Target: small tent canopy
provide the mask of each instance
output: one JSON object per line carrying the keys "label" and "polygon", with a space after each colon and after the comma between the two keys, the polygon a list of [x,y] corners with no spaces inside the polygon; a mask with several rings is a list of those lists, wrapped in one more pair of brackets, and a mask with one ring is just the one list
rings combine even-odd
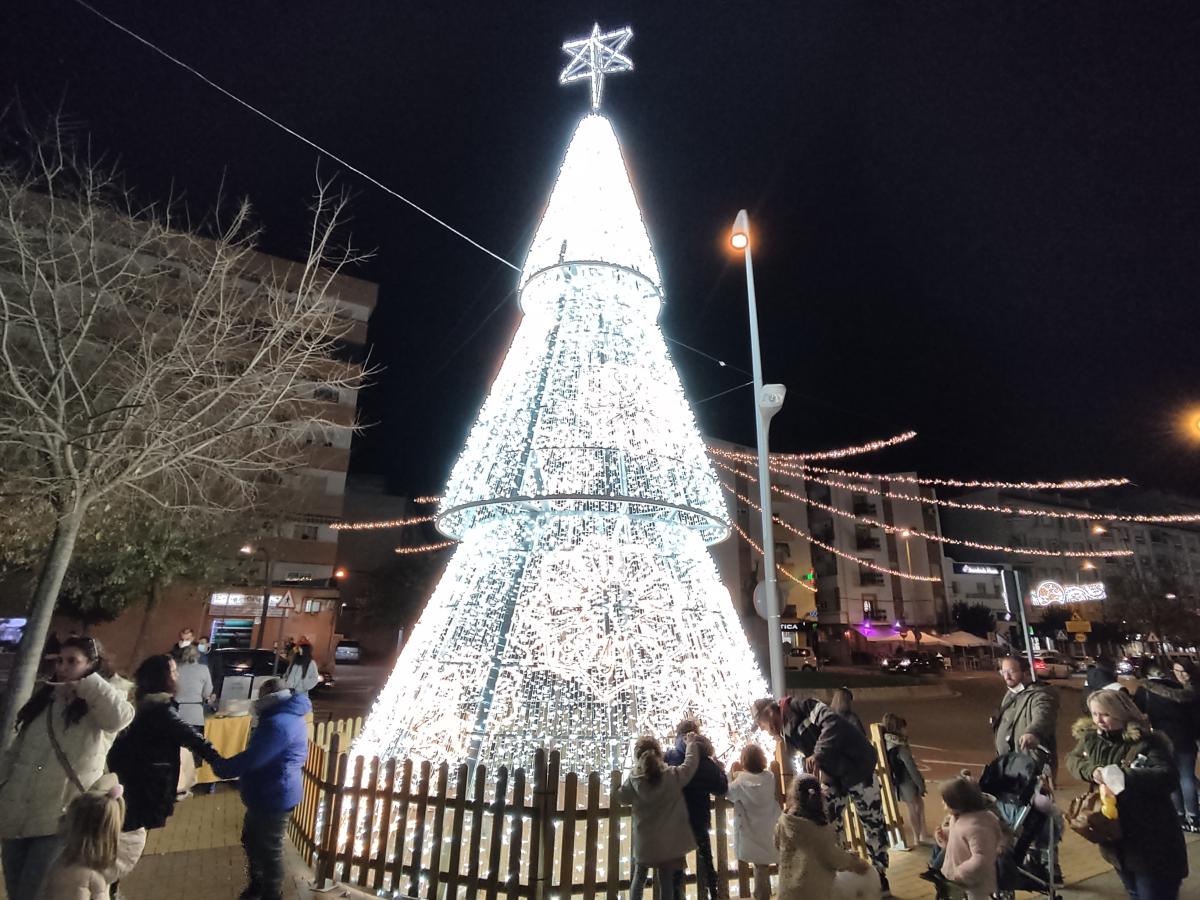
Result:
{"label": "small tent canopy", "polygon": [[943,640],[950,645],[957,647],[987,647],[991,646],[990,641],[965,631],[957,631],[942,636]]}

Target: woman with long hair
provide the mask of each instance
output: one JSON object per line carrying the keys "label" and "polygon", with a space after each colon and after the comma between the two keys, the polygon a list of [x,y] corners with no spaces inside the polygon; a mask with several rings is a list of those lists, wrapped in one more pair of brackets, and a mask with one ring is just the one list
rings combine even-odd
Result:
{"label": "woman with long hair", "polygon": [[926,784],[913,756],[907,734],[907,724],[905,719],[893,713],[887,713],[881,718],[889,771],[898,799],[905,803],[909,813],[910,824],[914,832],[914,838],[917,844],[925,843],[927,839],[923,798],[926,793]]}
{"label": "woman with long hair", "polygon": [[319,684],[320,677],[317,665],[313,659],[311,643],[301,642],[295,648],[292,654],[292,659],[284,675],[285,686],[291,689],[294,695],[308,696],[309,692]]}
{"label": "woman with long hair", "polygon": [[104,772],[105,756],[116,734],[130,723],[135,711],[122,692],[110,684],[100,644],[89,636],[72,636],[62,642],[52,681],[44,682],[17,714],[17,738],[0,765],[0,845],[7,893],[10,898],[35,898],[46,874],[62,845],[59,830],[60,820],[73,799],[93,786]]}
{"label": "woman with long hair", "polygon": [[1101,854],[1114,866],[1132,900],[1171,900],[1178,896],[1180,884],[1188,873],[1187,852],[1171,798],[1180,783],[1170,741],[1162,734],[1152,731],[1148,720],[1127,693],[1102,689],[1088,696],[1090,718],[1079,719],[1071,730],[1078,743],[1067,756],[1066,765],[1078,779],[1098,787],[1104,797],[1115,797],[1121,839],[1113,844],[1098,844]]}
{"label": "woman with long hair", "polygon": [[682,789],[695,774],[700,762],[700,747],[693,732],[684,736],[687,747],[683,763],[677,767],[666,764],[659,741],[649,736],[639,738],[634,747],[635,764],[618,791],[617,800],[632,806],[632,847],[635,866],[654,868],[654,900],[674,900],[676,886],[683,874],[684,857],[697,846],[690,826]]}

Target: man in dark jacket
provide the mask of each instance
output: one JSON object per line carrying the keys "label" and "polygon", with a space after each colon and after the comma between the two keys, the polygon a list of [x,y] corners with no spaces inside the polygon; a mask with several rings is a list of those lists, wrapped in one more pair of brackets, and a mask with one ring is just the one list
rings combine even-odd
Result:
{"label": "man in dark jacket", "polygon": [[220,760],[212,767],[223,778],[239,778],[239,788],[246,810],[242,834],[242,842],[247,858],[250,883],[238,900],[281,900],[283,878],[283,835],[292,809],[300,802],[302,791],[302,767],[307,755],[307,714],[313,709],[307,697],[294,695],[278,677],[263,681],[255,707],[259,720],[246,750],[227,760]]}
{"label": "man in dark jacket", "polygon": [[683,790],[690,826],[697,843],[697,884],[706,886],[710,900],[720,897],[719,886],[713,856],[709,831],[711,818],[711,795],[725,795],[728,789],[728,780],[725,771],[713,758],[713,748],[708,739],[700,735],[699,723],[693,719],[684,719],[677,727],[676,743],[665,755],[665,761],[670,765],[682,765],[687,749],[686,735],[695,733],[701,749],[701,758],[697,770]]}
{"label": "man in dark jacket", "polygon": [[755,701],[753,708],[756,724],[785,742],[791,751],[803,754],[807,770],[819,775],[829,790],[830,816],[840,834],[843,823],[843,813],[847,803],[853,802],[862,825],[871,861],[879,873],[884,897],[890,894],[886,873],[888,864],[887,839],[879,784],[875,774],[877,755],[873,745],[861,731],[826,704],[814,698],[786,698],[777,702],[770,698]]}
{"label": "man in dark jacket", "polygon": [[1191,687],[1186,687],[1168,677],[1163,667],[1156,662],[1147,667],[1147,679],[1134,695],[1135,704],[1147,716],[1154,731],[1164,734],[1169,738],[1180,779],[1180,787],[1171,796],[1181,827],[1190,832],[1200,831],[1200,810],[1197,803],[1195,768],[1197,752],[1197,717],[1196,695]]}
{"label": "man in dark jacket", "polygon": [[1056,732],[1059,703],[1057,695],[1047,684],[1029,682],[1024,661],[1012,656],[1001,659],[999,672],[1007,690],[993,719],[995,751],[998,757],[1013,751],[1028,751],[1042,745],[1051,753],[1052,769],[1057,770],[1057,751]]}

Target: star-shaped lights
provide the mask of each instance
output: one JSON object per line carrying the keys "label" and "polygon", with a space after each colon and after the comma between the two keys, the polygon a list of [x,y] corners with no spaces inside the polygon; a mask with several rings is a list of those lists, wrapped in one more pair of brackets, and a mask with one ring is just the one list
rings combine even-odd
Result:
{"label": "star-shaped lights", "polygon": [[633,36],[629,26],[602,35],[597,22],[590,36],[562,44],[562,50],[571,56],[571,60],[560,74],[560,84],[566,84],[587,78],[591,80],[591,104],[593,111],[598,110],[601,100],[604,75],[633,70],[632,60],[622,51]]}

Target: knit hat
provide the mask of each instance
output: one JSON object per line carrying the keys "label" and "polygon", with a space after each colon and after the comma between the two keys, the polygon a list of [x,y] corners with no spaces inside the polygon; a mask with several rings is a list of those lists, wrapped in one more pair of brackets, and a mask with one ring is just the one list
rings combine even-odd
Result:
{"label": "knit hat", "polygon": [[941,790],[942,799],[948,809],[957,814],[977,811],[985,809],[987,804],[982,791],[979,786],[974,780],[961,776],[943,783]]}

